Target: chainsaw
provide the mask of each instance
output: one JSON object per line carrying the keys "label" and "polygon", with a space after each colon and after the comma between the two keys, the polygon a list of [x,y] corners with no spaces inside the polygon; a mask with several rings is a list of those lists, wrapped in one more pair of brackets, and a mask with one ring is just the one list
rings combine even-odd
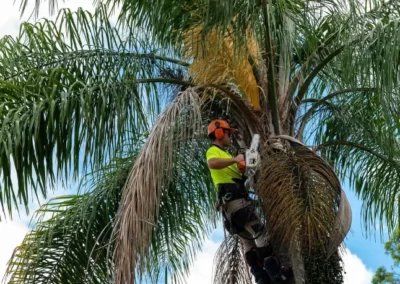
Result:
{"label": "chainsaw", "polygon": [[[249,149],[247,149],[241,154],[244,154],[245,160],[239,163],[239,169],[241,173],[248,177],[250,177],[254,176],[258,169],[260,162],[260,155],[258,151],[258,149],[260,141],[260,135],[258,134],[254,134],[252,138],[251,144]],[[244,142],[238,140],[239,146],[244,146]]]}

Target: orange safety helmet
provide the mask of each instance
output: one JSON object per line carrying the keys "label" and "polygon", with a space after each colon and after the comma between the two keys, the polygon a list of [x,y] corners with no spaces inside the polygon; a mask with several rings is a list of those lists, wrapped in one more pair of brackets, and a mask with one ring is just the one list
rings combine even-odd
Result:
{"label": "orange safety helmet", "polygon": [[208,135],[214,133],[216,139],[221,140],[223,139],[225,134],[224,131],[224,130],[228,130],[232,133],[236,132],[238,130],[234,128],[231,128],[229,124],[224,120],[217,119],[210,122],[210,123],[208,126]]}

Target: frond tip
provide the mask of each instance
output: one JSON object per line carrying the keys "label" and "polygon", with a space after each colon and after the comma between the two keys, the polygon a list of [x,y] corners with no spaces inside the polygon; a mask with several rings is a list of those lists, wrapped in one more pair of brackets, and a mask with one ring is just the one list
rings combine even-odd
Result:
{"label": "frond tip", "polygon": [[179,94],[169,107],[158,118],[139,156],[136,160],[125,185],[113,234],[116,239],[114,255],[115,267],[115,277],[116,283],[133,283],[135,278],[134,270],[138,269],[139,274],[145,269],[139,261],[146,256],[151,242],[152,234],[157,218],[162,193],[170,181],[175,158],[174,149],[179,143],[190,140],[201,131],[202,122],[201,115],[201,102],[195,88],[189,88]]}
{"label": "frond tip", "polygon": [[214,260],[213,279],[212,283],[216,284],[237,283],[251,283],[251,279],[245,259],[239,238],[237,235],[229,235],[221,244],[216,253]]}

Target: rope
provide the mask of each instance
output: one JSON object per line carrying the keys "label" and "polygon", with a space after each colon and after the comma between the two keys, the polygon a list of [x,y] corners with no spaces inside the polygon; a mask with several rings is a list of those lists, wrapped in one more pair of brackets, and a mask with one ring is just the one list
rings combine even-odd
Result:
{"label": "rope", "polygon": [[223,219],[223,217],[221,214],[222,220],[222,221],[224,229],[224,239],[226,247],[226,252],[228,261],[229,269],[229,274],[230,284],[234,284],[233,282],[233,278],[231,276],[232,268],[231,264],[231,260],[229,256],[229,251],[227,239],[226,232],[225,223]]}

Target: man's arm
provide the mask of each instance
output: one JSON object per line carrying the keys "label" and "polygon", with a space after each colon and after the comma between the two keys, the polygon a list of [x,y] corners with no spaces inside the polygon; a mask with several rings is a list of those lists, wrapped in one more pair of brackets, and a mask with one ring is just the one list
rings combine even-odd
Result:
{"label": "man's arm", "polygon": [[221,169],[229,166],[233,164],[238,163],[244,160],[244,156],[243,154],[239,154],[234,158],[212,158],[208,160],[208,167],[211,169]]}

